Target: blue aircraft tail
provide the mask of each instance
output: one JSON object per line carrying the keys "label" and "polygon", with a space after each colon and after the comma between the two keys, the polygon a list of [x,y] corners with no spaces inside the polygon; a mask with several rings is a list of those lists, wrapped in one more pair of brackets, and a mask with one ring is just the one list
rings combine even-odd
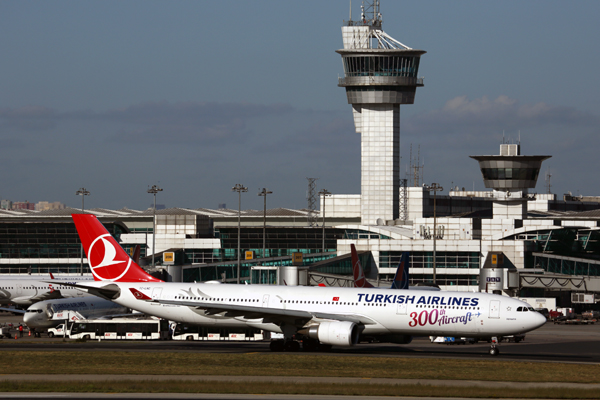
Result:
{"label": "blue aircraft tail", "polygon": [[392,283],[392,289],[409,289],[409,269],[410,265],[409,256],[409,252],[403,252],[401,258],[396,274]]}

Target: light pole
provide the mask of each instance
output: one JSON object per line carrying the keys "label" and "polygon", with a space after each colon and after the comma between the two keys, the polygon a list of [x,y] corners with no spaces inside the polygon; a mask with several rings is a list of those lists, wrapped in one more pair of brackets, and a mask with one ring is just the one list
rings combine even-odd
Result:
{"label": "light pole", "polygon": [[[82,215],[84,212],[84,200],[85,196],[91,195],[89,191],[82,187],[78,190],[76,191],[76,195],[80,195],[82,199]],[[83,252],[84,254],[83,248],[83,244],[81,244],[80,254],[81,254],[80,275],[83,275]]]}
{"label": "light pole", "polygon": [[241,184],[236,184],[231,190],[238,192],[239,201],[238,204],[238,233],[237,256],[237,284],[240,284],[240,267],[241,261],[240,256],[240,251],[241,243],[240,245],[241,225],[241,193],[249,190]]}
{"label": "light pole", "polygon": [[264,206],[263,227],[263,258],[267,257],[266,256],[266,209],[267,211],[266,204],[267,196],[268,194],[272,194],[272,191],[268,191],[268,189],[264,188],[263,188],[261,192],[258,193],[258,196],[263,196],[264,198]]}
{"label": "light pole", "polygon": [[322,226],[322,251],[325,252],[325,209],[326,197],[331,194],[328,190],[324,189],[322,189],[318,194],[323,197],[323,205]]}
{"label": "light pole", "polygon": [[159,191],[160,192],[164,190],[156,185],[154,185],[149,189],[148,188],[147,192],[153,194],[154,198],[153,217],[153,236],[152,257],[152,268],[156,267],[155,266],[155,249],[156,227],[156,195]]}
{"label": "light pole", "polygon": [[436,183],[432,183],[431,185],[425,185],[426,189],[434,192],[434,219],[433,242],[433,283],[436,284],[436,246],[437,230],[436,207],[436,195],[437,191],[442,191],[443,187]]}

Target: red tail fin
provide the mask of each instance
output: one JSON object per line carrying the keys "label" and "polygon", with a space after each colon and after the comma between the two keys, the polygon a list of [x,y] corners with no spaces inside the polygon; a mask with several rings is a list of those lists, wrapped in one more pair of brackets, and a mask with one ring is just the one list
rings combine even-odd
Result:
{"label": "red tail fin", "polygon": [[72,214],[73,219],[81,241],[88,258],[88,262],[93,275],[96,281],[140,282],[163,282],[153,277],[147,273],[136,263],[135,263],[94,215],[88,214]]}
{"label": "red tail fin", "polygon": [[372,288],[373,286],[366,279],[359,259],[354,244],[351,244],[352,266],[353,270],[354,282],[354,287],[367,288]]}

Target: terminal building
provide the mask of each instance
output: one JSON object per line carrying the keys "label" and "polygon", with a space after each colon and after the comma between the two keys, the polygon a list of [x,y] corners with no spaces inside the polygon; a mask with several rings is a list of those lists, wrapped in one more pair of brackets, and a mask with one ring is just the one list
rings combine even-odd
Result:
{"label": "terminal building", "polygon": [[[239,249],[238,244],[238,210],[200,208],[196,209],[132,210],[91,209],[84,212],[94,213],[129,252],[139,245],[141,249],[141,264],[168,280],[236,282],[237,278],[237,259],[241,255],[241,280],[266,284],[282,283],[282,275],[297,284],[351,285],[350,244],[356,245],[368,279],[375,285],[387,285],[397,268],[402,252],[410,252],[411,284],[435,284],[444,290],[467,291],[499,291],[513,296],[562,297],[562,306],[569,306],[568,293],[600,293],[600,197],[545,194],[535,192],[541,165],[548,155],[522,155],[520,145],[502,143],[498,155],[474,155],[464,163],[479,164],[486,191],[449,190],[444,195],[441,186],[408,187],[400,181],[400,105],[414,103],[416,89],[424,84],[417,74],[423,50],[414,50],[384,33],[377,1],[362,12],[360,21],[347,21],[342,28],[343,49],[337,51],[342,57],[344,72],[337,85],[345,89],[354,119],[356,132],[361,135],[361,194],[321,195],[317,227],[310,210],[280,209],[240,211]],[[82,210],[62,209],[39,211],[23,210],[0,210],[0,274],[89,273],[70,214]],[[174,254],[174,261],[164,262],[164,253]]]}

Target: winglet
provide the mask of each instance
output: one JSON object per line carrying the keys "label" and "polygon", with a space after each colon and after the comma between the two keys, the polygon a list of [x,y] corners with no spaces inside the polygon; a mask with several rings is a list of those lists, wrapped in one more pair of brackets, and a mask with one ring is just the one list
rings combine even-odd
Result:
{"label": "winglet", "polygon": [[409,256],[409,252],[403,252],[401,258],[396,274],[392,283],[392,289],[409,289],[409,269],[410,265]]}
{"label": "winglet", "polygon": [[365,288],[372,288],[373,286],[365,279],[364,271],[362,267],[354,244],[351,244],[352,265],[354,280],[354,287]]}
{"label": "winglet", "polygon": [[144,300],[146,301],[151,300],[153,299],[138,290],[134,288],[129,288],[129,289],[132,293],[136,299],[140,300]]}

